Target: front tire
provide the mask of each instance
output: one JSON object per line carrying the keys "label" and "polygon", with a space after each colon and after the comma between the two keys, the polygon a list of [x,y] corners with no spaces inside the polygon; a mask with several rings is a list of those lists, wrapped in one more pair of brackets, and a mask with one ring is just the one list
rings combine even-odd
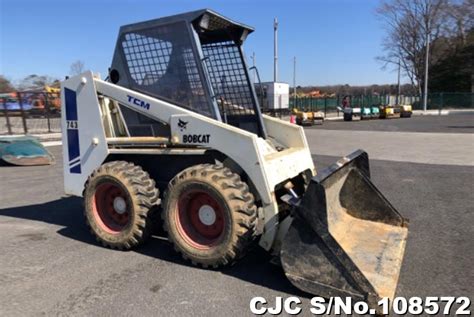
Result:
{"label": "front tire", "polygon": [[205,267],[217,267],[230,264],[243,255],[254,238],[257,219],[257,208],[254,202],[254,198],[246,183],[242,182],[239,175],[234,173],[229,169],[221,165],[201,164],[186,169],[174,177],[169,184],[164,200],[164,206],[162,214],[165,230],[168,234],[169,240],[174,244],[175,248],[185,259],[190,260],[193,264]]}
{"label": "front tire", "polygon": [[160,202],[158,190],[153,179],[140,167],[124,161],[113,161],[104,164],[94,171],[86,183],[84,193],[85,214],[86,222],[95,238],[106,247],[123,250],[128,250],[145,242],[151,233],[152,223],[152,214]]}

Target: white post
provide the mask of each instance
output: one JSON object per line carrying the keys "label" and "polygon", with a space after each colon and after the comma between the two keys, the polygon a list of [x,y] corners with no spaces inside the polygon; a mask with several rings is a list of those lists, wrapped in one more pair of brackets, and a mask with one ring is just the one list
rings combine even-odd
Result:
{"label": "white post", "polygon": [[[257,70],[253,69],[252,76],[252,84],[256,83],[255,82],[256,76],[256,71]],[[254,68],[256,65],[256,59],[255,52],[253,52],[252,57],[252,62]]]}
{"label": "white post", "polygon": [[400,59],[399,57],[398,66],[398,71],[397,86],[398,84],[397,91],[396,104],[401,106],[402,102],[400,102],[401,94],[400,77],[401,65]]}
{"label": "white post", "polygon": [[428,23],[428,27],[426,31],[426,40],[425,61],[425,69],[424,84],[424,88],[423,109],[426,113],[427,109],[428,89],[428,78],[429,58],[429,53],[430,39],[429,20]]}
{"label": "white post", "polygon": [[278,80],[278,41],[277,36],[278,22],[276,17],[274,20],[274,82],[277,82]]}
{"label": "white post", "polygon": [[293,78],[293,86],[294,86],[293,90],[294,98],[293,96],[294,104],[295,107],[296,103],[296,55],[294,58],[294,63],[293,67],[294,65]]}

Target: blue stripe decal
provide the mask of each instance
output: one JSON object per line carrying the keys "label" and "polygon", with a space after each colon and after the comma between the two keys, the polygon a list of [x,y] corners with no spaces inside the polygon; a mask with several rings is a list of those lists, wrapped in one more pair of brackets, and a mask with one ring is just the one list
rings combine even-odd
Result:
{"label": "blue stripe decal", "polygon": [[[71,89],[65,88],[66,119],[67,129],[68,150],[69,162],[81,160],[80,159],[79,132],[77,128],[78,127],[77,122],[78,118],[77,111],[77,105],[76,92]],[[79,164],[70,168],[70,173],[79,174],[81,173],[81,164]]]}
{"label": "blue stripe decal", "polygon": [[66,111],[66,120],[78,120],[77,111],[77,107],[76,92],[70,89],[66,88],[65,87],[65,91]]}
{"label": "blue stripe decal", "polygon": [[79,135],[78,130],[72,129],[68,129],[67,131],[68,145],[68,151],[69,159],[72,160],[78,159],[80,155],[79,144]]}
{"label": "blue stripe decal", "polygon": [[71,168],[70,167],[70,172],[76,174],[81,174],[81,166],[80,164],[75,166]]}

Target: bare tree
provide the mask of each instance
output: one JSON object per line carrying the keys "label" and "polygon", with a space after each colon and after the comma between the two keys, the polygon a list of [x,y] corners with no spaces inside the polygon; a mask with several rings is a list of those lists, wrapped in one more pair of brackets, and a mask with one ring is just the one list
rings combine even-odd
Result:
{"label": "bare tree", "polygon": [[[393,66],[398,67],[399,62],[403,72],[417,88],[420,94],[424,79],[425,67],[425,56],[428,43],[437,39],[442,35],[444,22],[448,5],[448,0],[387,0],[381,4],[377,11],[378,14],[383,20],[387,29],[387,36],[384,42],[383,47],[385,54],[377,58],[384,63],[384,67]],[[432,50],[431,55],[436,53]]]}
{"label": "bare tree", "polygon": [[45,85],[50,85],[57,81],[57,79],[46,75],[39,75],[33,74],[27,76],[19,82],[18,89],[23,90],[28,90],[43,89]]}
{"label": "bare tree", "polygon": [[455,48],[466,45],[468,32],[474,28],[474,0],[465,0],[462,2],[457,1],[449,4],[446,9],[446,17],[444,30],[447,35],[448,36],[457,40]]}
{"label": "bare tree", "polygon": [[0,93],[6,93],[14,91],[14,88],[10,81],[5,77],[2,75],[0,75]]}
{"label": "bare tree", "polygon": [[84,62],[80,60],[78,60],[71,64],[70,69],[70,75],[74,76],[75,75],[82,74],[80,73],[84,72]]}

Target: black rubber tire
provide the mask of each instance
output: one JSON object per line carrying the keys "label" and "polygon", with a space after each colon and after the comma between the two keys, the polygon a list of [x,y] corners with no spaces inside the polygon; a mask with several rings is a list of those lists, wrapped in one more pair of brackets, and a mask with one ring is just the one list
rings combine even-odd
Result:
{"label": "black rubber tire", "polygon": [[[128,162],[122,161],[114,161],[103,164],[91,174],[86,183],[83,195],[84,199],[84,212],[87,224],[91,232],[102,245],[115,249],[124,250],[129,250],[145,242],[150,235],[152,230],[152,216],[156,211],[160,202],[159,193],[154,180],[150,178],[149,174],[140,167]],[[111,233],[104,230],[97,212],[94,212],[94,196],[99,185],[106,183],[111,183],[122,189],[126,196],[128,219],[127,225],[117,233]]]}
{"label": "black rubber tire", "polygon": [[[185,259],[190,261],[195,265],[199,265],[205,268],[210,267],[218,267],[232,264],[243,256],[254,239],[257,225],[257,208],[254,201],[254,197],[246,183],[242,181],[239,175],[233,172],[228,168],[221,165],[201,164],[185,169],[172,179],[164,196],[163,209],[162,213],[164,228],[175,248]],[[225,216],[224,228],[218,243],[204,250],[198,248],[190,244],[179,230],[177,221],[178,201],[183,193],[194,188],[205,191],[213,196],[219,203]]]}

